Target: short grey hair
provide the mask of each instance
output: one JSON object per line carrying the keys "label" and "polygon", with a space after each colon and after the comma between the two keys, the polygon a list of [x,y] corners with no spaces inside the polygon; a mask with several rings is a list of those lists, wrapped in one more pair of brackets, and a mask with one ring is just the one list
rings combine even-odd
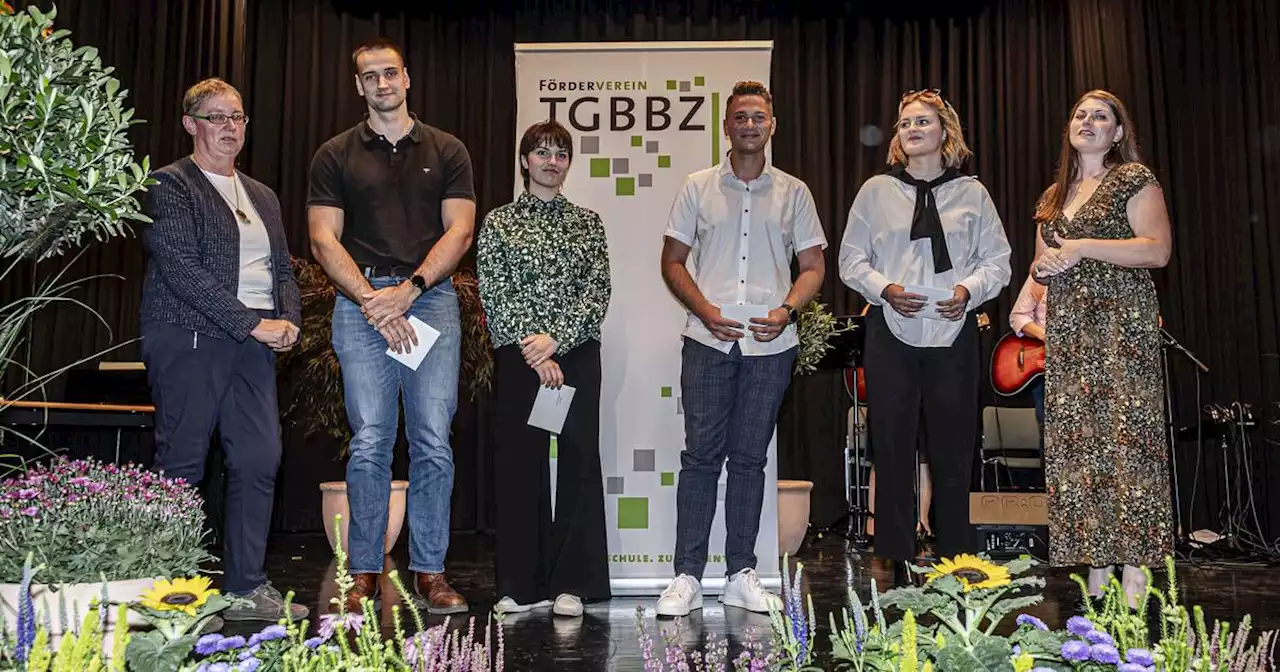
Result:
{"label": "short grey hair", "polygon": [[189,88],[182,99],[182,110],[184,115],[190,115],[199,109],[209,98],[228,93],[234,94],[243,103],[243,98],[237,89],[220,78],[212,77],[201,81]]}

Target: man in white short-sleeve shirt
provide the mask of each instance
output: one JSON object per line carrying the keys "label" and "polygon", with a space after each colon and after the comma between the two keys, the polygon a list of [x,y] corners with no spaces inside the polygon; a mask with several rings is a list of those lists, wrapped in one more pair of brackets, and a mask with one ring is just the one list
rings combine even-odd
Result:
{"label": "man in white short-sleeve shirt", "polygon": [[[799,310],[813,298],[824,280],[826,239],[810,192],[805,183],[771,165],[765,151],[775,129],[771,94],[762,83],[738,82],[726,104],[724,128],[732,149],[723,163],[690,175],[672,206],[662,254],[662,275],[672,293],[690,311],[684,335],[681,382],[686,435],[677,490],[677,539],[674,560],[675,578],[657,601],[660,616],[682,616],[702,607],[701,579],[707,562],[710,529],[715,512],[719,474],[727,461],[728,476],[725,497],[727,585],[721,600],[725,605],[761,612],[783,607],[778,597],[762,588],[755,571],[755,547],[764,495],[766,457],[781,403],[790,381],[799,343],[796,328]],[[798,259],[799,276],[792,282],[791,258]],[[696,278],[686,265],[692,251]]]}

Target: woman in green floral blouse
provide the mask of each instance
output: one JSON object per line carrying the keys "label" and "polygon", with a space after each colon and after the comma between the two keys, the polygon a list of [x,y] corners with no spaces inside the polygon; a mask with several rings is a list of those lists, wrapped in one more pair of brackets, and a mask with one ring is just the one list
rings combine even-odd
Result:
{"label": "woman in green floral blouse", "polygon": [[[513,202],[492,210],[485,218],[477,243],[480,289],[495,350],[495,389],[497,412],[497,580],[500,612],[518,612],[553,604],[557,615],[581,616],[584,601],[610,599],[606,529],[599,445],[600,372],[600,327],[612,295],[606,235],[598,214],[569,202],[560,192],[571,163],[573,142],[568,130],[553,120],[531,126],[520,141],[519,156],[526,190]],[[548,456],[549,432],[527,424],[539,387],[559,388],[565,384],[576,388],[561,434],[557,438],[558,462],[554,517],[552,511]]]}

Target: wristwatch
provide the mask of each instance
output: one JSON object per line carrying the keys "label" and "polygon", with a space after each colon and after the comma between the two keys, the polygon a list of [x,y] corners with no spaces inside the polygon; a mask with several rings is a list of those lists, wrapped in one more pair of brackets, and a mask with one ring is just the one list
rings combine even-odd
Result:
{"label": "wristwatch", "polygon": [[427,292],[427,286],[424,278],[418,274],[414,274],[410,279],[411,283],[423,293]]}
{"label": "wristwatch", "polygon": [[788,311],[789,324],[794,324],[798,322],[799,314],[797,309],[786,303],[784,303],[780,306]]}

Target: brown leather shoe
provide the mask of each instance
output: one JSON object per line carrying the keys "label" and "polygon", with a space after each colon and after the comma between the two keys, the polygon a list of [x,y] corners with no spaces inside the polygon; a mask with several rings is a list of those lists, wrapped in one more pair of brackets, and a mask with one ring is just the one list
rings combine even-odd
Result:
{"label": "brown leather shoe", "polygon": [[468,611],[468,606],[466,600],[449,586],[443,574],[421,573],[416,573],[414,586],[417,596],[426,602],[427,611],[431,614],[449,614],[460,613]]}
{"label": "brown leather shoe", "polygon": [[[364,597],[376,602],[379,592],[379,583],[380,575],[371,573],[352,574],[353,585],[347,594],[345,606],[347,613],[356,614],[363,614],[363,609],[361,602]],[[337,605],[331,605],[331,611],[337,612]]]}

